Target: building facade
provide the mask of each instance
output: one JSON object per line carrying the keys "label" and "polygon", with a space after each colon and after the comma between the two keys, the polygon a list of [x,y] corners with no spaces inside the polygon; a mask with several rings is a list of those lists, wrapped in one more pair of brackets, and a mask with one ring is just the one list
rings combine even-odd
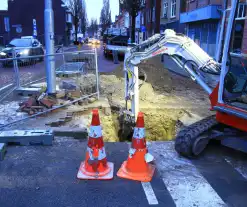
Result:
{"label": "building facade", "polygon": [[122,11],[121,10],[120,14],[115,17],[115,20],[114,27],[119,28],[129,28],[130,24],[130,17],[128,12]]}
{"label": "building facade", "polygon": [[160,33],[160,22],[161,4],[161,0],[146,0],[145,17],[145,24],[146,30],[145,35],[146,37],[144,38],[147,38],[155,34],[156,33]]}
{"label": "building facade", "polygon": [[220,9],[222,8],[222,0],[189,0],[187,2],[185,12],[180,14],[180,23],[185,25],[185,34],[195,41],[201,48],[211,56],[214,57],[216,56],[216,52],[218,39],[220,30],[221,18],[221,13]]}
{"label": "building facade", "polygon": [[[232,36],[231,48],[231,52],[236,53],[240,53],[247,54],[247,20],[245,19],[247,15],[247,3],[244,1],[240,1],[240,2],[238,5],[237,12],[235,18],[234,26],[232,32],[233,38]],[[226,14],[225,31],[226,31],[229,14],[229,11],[227,15]],[[231,1],[228,0],[227,3],[227,8],[230,8],[231,6]]]}
{"label": "building facade", "polygon": [[9,16],[8,11],[0,11],[0,46],[3,46],[7,44],[7,40],[9,39],[9,29],[10,31],[9,24]]}
{"label": "building facade", "polygon": [[[8,2],[8,10],[4,16],[5,19],[0,18],[0,32],[4,38],[5,43],[11,40],[11,39],[23,36],[32,36],[34,29],[34,19],[36,23],[37,33],[37,39],[44,43],[44,1],[40,0],[32,1],[34,0],[24,0],[18,1],[14,0]],[[53,1],[54,18],[55,44],[63,44],[70,39],[72,25],[72,21],[71,14],[63,4],[62,0]],[[4,30],[1,28],[3,24],[5,28],[9,28],[9,31]]]}
{"label": "building facade", "polygon": [[185,24],[180,24],[180,13],[184,11],[185,11],[186,6],[185,1],[179,0],[162,0],[161,2],[161,6],[160,25],[161,23],[160,28],[161,32],[163,32],[167,29],[171,29],[178,33],[185,33]]}

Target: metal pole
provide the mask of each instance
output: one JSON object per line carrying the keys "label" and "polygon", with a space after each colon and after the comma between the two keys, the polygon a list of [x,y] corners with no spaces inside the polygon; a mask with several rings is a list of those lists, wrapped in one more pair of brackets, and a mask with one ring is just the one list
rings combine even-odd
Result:
{"label": "metal pole", "polygon": [[98,65],[98,61],[97,50],[95,47],[95,60],[96,74],[96,80],[97,94],[98,100],[100,97],[100,93],[99,80],[99,76]]}
{"label": "metal pole", "polygon": [[134,80],[134,94],[132,100],[132,112],[135,116],[135,122],[136,120],[138,115],[139,109],[139,75],[138,68],[139,67],[135,66],[132,68],[134,76],[131,77],[133,77],[132,80]]}
{"label": "metal pole", "polygon": [[219,43],[217,49],[216,57],[216,61],[219,62],[220,60],[221,53],[222,49],[223,38],[225,25],[226,13],[231,9],[227,9],[227,5],[226,5],[227,3],[226,2],[228,1],[224,0],[223,16],[222,19],[220,31]]}
{"label": "metal pole", "polygon": [[[15,78],[16,88],[20,88],[20,76],[19,72],[18,63],[16,59],[14,60],[13,61],[14,68]],[[16,58],[16,50],[15,49],[11,50],[13,51],[13,57]]]}
{"label": "metal pole", "polygon": [[[52,7],[52,0],[45,0],[45,9],[44,13],[45,19],[45,42],[46,54],[50,55],[55,53],[54,44],[54,15]],[[56,92],[56,82],[55,63],[55,56],[47,56],[45,60],[46,69],[47,81],[47,86],[48,94],[55,94]]]}
{"label": "metal pole", "polygon": [[230,44],[232,29],[235,18],[235,14],[238,0],[232,0],[231,3],[231,10],[230,15],[228,19],[228,23],[225,38],[223,51],[222,64],[220,78],[218,96],[218,102],[220,103],[224,103],[222,95],[223,95],[224,88],[224,84],[225,76],[228,71],[227,63],[228,57],[228,53],[230,46]]}

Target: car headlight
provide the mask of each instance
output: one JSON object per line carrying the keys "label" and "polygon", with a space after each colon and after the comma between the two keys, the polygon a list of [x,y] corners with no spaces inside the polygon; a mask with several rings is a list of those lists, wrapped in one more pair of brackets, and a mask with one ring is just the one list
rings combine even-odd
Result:
{"label": "car headlight", "polygon": [[7,54],[3,52],[0,52],[1,57],[2,56],[5,56]]}
{"label": "car headlight", "polygon": [[19,53],[21,54],[19,55],[28,55],[29,53],[29,49],[25,49]]}

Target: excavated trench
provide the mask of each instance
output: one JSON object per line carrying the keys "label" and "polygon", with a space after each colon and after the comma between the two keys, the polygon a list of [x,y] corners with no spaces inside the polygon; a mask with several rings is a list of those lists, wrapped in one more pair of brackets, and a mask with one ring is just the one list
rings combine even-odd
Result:
{"label": "excavated trench", "polygon": [[[151,141],[172,140],[181,126],[178,119],[184,113],[180,109],[175,111],[178,114],[177,119],[171,118],[172,113],[174,118],[174,111],[175,110],[168,109],[160,111],[161,110],[154,109],[150,110],[145,110],[144,114],[146,135],[146,140]],[[133,123],[124,121],[123,117],[121,112],[123,108],[114,104],[110,104],[111,110],[110,108],[110,113],[106,114],[104,108],[98,107],[100,115],[100,119],[103,132],[104,140],[108,142],[127,142],[132,140],[133,130],[135,126]],[[87,109],[73,114],[73,119],[72,123],[81,118],[82,117],[86,117],[87,122],[87,126],[89,126],[91,121],[91,113],[92,108]]]}
{"label": "excavated trench", "polygon": [[[173,140],[177,132],[182,126],[179,119],[184,113],[184,111],[180,109],[161,109],[163,110],[157,109],[143,109],[145,123],[146,137],[146,141],[154,141]],[[135,126],[135,123],[128,121],[122,117],[124,117],[122,112],[123,108],[120,106],[110,102],[111,110],[111,114],[112,115],[108,116],[101,112],[101,121],[103,129],[104,137],[105,141],[121,141],[119,142],[131,141],[133,134],[133,130]]]}
{"label": "excavated trench", "polygon": [[[176,75],[172,74],[165,70],[159,59],[152,59],[139,66],[141,73],[139,73],[140,87],[139,107],[140,111],[144,113],[145,126],[146,132],[146,139],[151,141],[172,140],[180,128],[182,128],[184,123],[187,125],[187,120],[181,122],[181,118],[188,114],[189,119],[200,119],[208,115],[208,106],[209,108],[208,96],[199,86],[186,78],[182,78]],[[118,68],[111,73],[104,74],[100,74],[100,95],[108,100],[108,111],[106,114],[104,107],[100,112],[100,117],[105,141],[113,142],[118,141],[131,141],[134,124],[125,123],[121,117],[122,111],[126,104],[124,98],[125,89],[124,82],[123,66],[121,63]],[[81,89],[95,84],[96,77],[91,73],[80,78],[77,83]],[[190,117],[191,112],[197,115],[194,117]],[[90,114],[88,120],[88,127],[90,124]],[[127,108],[131,108],[129,104]],[[202,116],[196,114],[203,114]]]}

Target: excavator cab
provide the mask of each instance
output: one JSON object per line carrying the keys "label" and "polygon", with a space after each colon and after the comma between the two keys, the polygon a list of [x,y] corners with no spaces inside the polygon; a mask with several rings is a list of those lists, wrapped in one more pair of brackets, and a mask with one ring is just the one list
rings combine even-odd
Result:
{"label": "excavator cab", "polygon": [[246,13],[247,3],[237,0],[232,0],[232,3],[226,31],[225,32],[223,54],[221,68],[220,80],[218,90],[217,104],[212,107],[216,110],[216,117],[217,121],[226,125],[240,130],[247,131],[247,56],[244,52],[244,48],[241,48],[241,40],[239,36],[242,30],[242,38],[244,38],[244,34],[245,30],[244,28],[246,19],[247,19]]}
{"label": "excavator cab", "polygon": [[[226,12],[230,12],[226,31],[222,31],[222,34],[225,34],[223,39],[224,41],[223,54],[222,58],[220,75],[218,85],[214,89],[210,95],[212,109],[216,111],[216,123],[213,117],[201,121],[201,122],[189,127],[191,129],[186,132],[181,132],[176,139],[175,149],[182,155],[187,156],[195,156],[200,154],[206,147],[210,139],[219,139],[222,145],[247,153],[247,55],[243,53],[239,39],[239,33],[240,29],[244,33],[244,26],[246,27],[245,21],[247,21],[246,13],[247,11],[247,3],[236,0],[232,0],[231,9],[226,9]],[[205,131],[198,129],[201,123],[201,127],[208,126]],[[224,25],[222,25],[222,29],[224,30]],[[193,134],[193,130],[198,132],[194,133]],[[244,34],[242,36],[244,39]]]}

